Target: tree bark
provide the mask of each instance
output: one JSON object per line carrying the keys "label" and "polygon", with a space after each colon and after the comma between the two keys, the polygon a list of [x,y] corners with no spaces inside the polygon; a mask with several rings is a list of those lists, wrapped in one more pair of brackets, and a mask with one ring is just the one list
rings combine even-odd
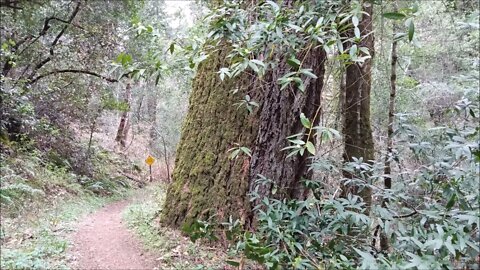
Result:
{"label": "tree bark", "polygon": [[[282,90],[276,82],[277,78],[281,77],[287,70],[285,61],[281,62],[277,68],[264,79],[271,83],[265,89],[261,88],[260,93],[264,93],[258,115],[258,130],[254,145],[250,168],[250,180],[256,180],[260,174],[274,181],[270,184],[256,188],[254,181],[250,181],[250,193],[256,190],[261,198],[253,203],[257,204],[264,197],[273,195],[277,198],[302,198],[306,196],[301,180],[311,178],[311,171],[307,173],[308,154],[286,158],[288,151],[281,151],[284,147],[289,146],[286,137],[305,131],[299,117],[302,112],[310,119],[314,121],[311,125],[317,125],[320,115],[315,116],[320,106],[321,94],[324,81],[324,62],[326,58],[325,52],[320,48],[310,50],[308,55],[299,55],[299,59],[306,58],[303,62],[304,67],[312,68],[318,79],[304,78],[305,90],[304,94],[292,87]],[[315,144],[314,135],[309,139]],[[303,140],[308,139],[304,136]],[[276,194],[272,194],[274,190]]]}
{"label": "tree bark", "polygon": [[[178,147],[173,175],[173,181],[168,190],[163,215],[163,222],[172,226],[188,226],[198,219],[207,219],[215,214],[218,221],[223,221],[229,217],[238,218],[245,224],[252,224],[253,217],[251,209],[257,202],[249,203],[248,192],[256,189],[254,182],[260,174],[272,180],[273,184],[260,187],[256,190],[261,197],[273,195],[278,198],[286,198],[301,197],[305,195],[300,180],[307,177],[307,156],[295,156],[285,159],[287,152],[280,150],[288,145],[286,137],[304,131],[299,116],[302,112],[312,120],[320,102],[320,96],[323,83],[325,52],[320,49],[313,49],[306,57],[304,65],[310,67],[319,79],[305,79],[305,94],[291,87],[280,91],[277,80],[287,69],[286,63],[282,63],[273,71],[268,73],[261,82],[243,75],[238,79],[222,82],[217,73],[220,68],[228,65],[225,59],[229,51],[226,46],[213,54],[200,66],[193,84],[188,113],[182,131],[182,136]],[[247,93],[260,105],[250,116],[245,108],[238,109],[234,104]],[[237,145],[250,148],[252,152],[251,157],[241,154],[235,159],[231,160],[229,150]],[[240,88],[239,94],[234,94],[231,89]]]}
{"label": "tree bark", "polygon": [[[398,57],[397,52],[397,45],[398,41],[393,38],[392,46],[391,51],[391,64],[390,85],[389,108],[388,116],[387,137],[387,152],[385,157],[384,180],[384,188],[388,190],[392,188],[391,167],[391,161],[393,154],[393,143],[394,127],[393,129],[394,121],[395,108],[396,88],[396,69]],[[380,235],[380,247],[382,251],[388,250],[389,246],[388,238],[386,234],[382,232]],[[393,34],[394,36],[397,29],[397,26],[395,22],[393,22]],[[385,198],[382,203],[385,208],[388,202]],[[395,13],[396,11],[396,1],[395,4]]]}
{"label": "tree bark", "polygon": [[128,133],[129,123],[129,112],[130,108],[131,92],[131,83],[127,82],[124,99],[124,101],[127,105],[128,108],[124,111],[122,112],[118,129],[117,130],[117,134],[115,140],[116,142],[120,143],[121,146],[124,147],[126,146],[126,137]]}
{"label": "tree bark", "polygon": [[[391,52],[391,63],[390,86],[389,109],[388,116],[387,139],[387,154],[385,158],[385,167],[384,172],[385,176],[384,185],[386,189],[391,189],[392,185],[391,172],[391,159],[393,152],[393,139],[394,129],[393,129],[395,109],[396,87],[396,80],[397,76],[396,74],[397,58],[398,60],[397,51],[397,45],[398,41],[393,40]],[[395,23],[394,24],[394,33],[396,28]]]}
{"label": "tree bark", "polygon": [[[346,77],[345,110],[344,125],[343,132],[345,140],[344,153],[343,157],[345,162],[351,162],[354,158],[363,158],[363,161],[368,163],[374,159],[374,145],[370,120],[370,100],[372,59],[368,59],[361,63],[355,63],[346,67]],[[357,46],[368,48],[370,54],[373,58],[374,52],[374,37],[372,31],[372,24],[373,4],[365,1],[362,8],[365,13],[358,26],[361,32],[362,39]],[[369,209],[372,201],[372,197],[371,189],[367,188],[360,189],[356,187],[344,187],[343,195],[350,193],[361,196]],[[343,174],[345,178],[352,178],[356,176],[344,170]],[[353,31],[349,31],[350,37],[354,37]]]}
{"label": "tree bark", "polygon": [[[250,157],[241,155],[236,159],[230,160],[228,151],[236,142],[240,145],[250,147],[256,135],[255,118],[248,115],[246,110],[237,109],[233,104],[238,101],[238,97],[231,92],[238,85],[232,80],[222,82],[217,73],[220,68],[226,66],[225,59],[229,48],[223,47],[200,65],[193,83],[188,113],[183,124],[181,139],[177,149],[172,184],[168,187],[162,222],[175,227],[188,226],[198,219],[207,219],[215,214],[219,215],[219,219],[227,218],[231,214],[235,217],[246,216],[248,201],[246,197],[249,181],[248,177]],[[236,83],[243,82],[249,84],[245,78],[239,78]]]}
{"label": "tree bark", "polygon": [[165,138],[162,135],[162,141],[164,153],[164,159],[167,172],[167,182],[169,183],[171,182],[170,175],[170,170],[169,163],[168,154],[166,146]]}

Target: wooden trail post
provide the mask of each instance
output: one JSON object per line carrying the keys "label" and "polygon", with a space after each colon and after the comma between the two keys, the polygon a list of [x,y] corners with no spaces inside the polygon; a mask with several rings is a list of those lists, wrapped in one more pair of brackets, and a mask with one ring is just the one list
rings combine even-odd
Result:
{"label": "wooden trail post", "polygon": [[153,180],[152,175],[152,165],[155,161],[155,158],[150,155],[149,154],[145,161],[148,166],[149,166],[150,182],[154,181]]}

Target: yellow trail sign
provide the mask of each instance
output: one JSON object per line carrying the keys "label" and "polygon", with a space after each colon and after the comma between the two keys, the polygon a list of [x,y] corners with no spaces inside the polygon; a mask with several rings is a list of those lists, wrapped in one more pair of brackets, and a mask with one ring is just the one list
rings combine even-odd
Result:
{"label": "yellow trail sign", "polygon": [[155,161],[155,158],[150,155],[146,158],[146,159],[145,161],[147,165],[151,166]]}

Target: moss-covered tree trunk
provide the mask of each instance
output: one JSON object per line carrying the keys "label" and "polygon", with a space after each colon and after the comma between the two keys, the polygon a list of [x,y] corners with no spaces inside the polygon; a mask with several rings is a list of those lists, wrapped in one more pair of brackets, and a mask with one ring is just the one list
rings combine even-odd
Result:
{"label": "moss-covered tree trunk", "polygon": [[[372,59],[370,58],[361,63],[355,63],[350,65],[346,68],[345,83],[344,122],[343,133],[345,138],[344,155],[344,160],[347,162],[353,161],[353,158],[363,158],[364,163],[374,159],[374,146],[370,118],[370,103],[371,79]],[[358,26],[361,32],[362,39],[358,47],[367,47],[372,58],[374,54],[374,37],[372,31],[372,20],[373,4],[366,1],[363,5],[363,11],[367,14],[364,14],[362,19]],[[367,205],[371,205],[371,189],[365,188],[360,190],[353,188],[349,190],[344,190],[344,195],[348,193],[357,194],[362,197]],[[354,177],[348,172],[344,170],[344,176],[348,178]],[[353,37],[353,30],[349,34]]]}
{"label": "moss-covered tree trunk", "polygon": [[239,96],[232,92],[244,79],[237,81],[221,81],[217,73],[220,68],[226,66],[225,58],[229,50],[224,48],[214,53],[200,65],[193,83],[188,114],[184,120],[181,138],[177,149],[172,184],[168,187],[166,202],[163,211],[163,223],[177,227],[190,224],[197,219],[205,219],[217,213],[219,219],[227,218],[231,214],[238,218],[246,215],[247,209],[246,195],[248,190],[249,178],[249,156],[241,155],[236,159],[230,160],[228,150],[237,144],[243,146],[250,147],[256,134],[255,118],[248,115],[247,111],[239,109],[233,104],[239,101]]}
{"label": "moss-covered tree trunk", "polygon": [[[182,131],[182,135],[177,151],[172,183],[167,192],[166,203],[163,210],[163,222],[176,227],[187,225],[198,219],[206,219],[215,214],[218,221],[223,221],[230,216],[241,219],[245,224],[251,223],[253,217],[251,210],[253,205],[249,203],[248,193],[255,189],[254,181],[260,174],[272,180],[275,184],[263,186],[257,190],[260,196],[270,196],[275,186],[275,196],[282,198],[300,197],[304,195],[299,181],[306,176],[307,156],[295,156],[285,160],[287,152],[280,150],[289,145],[285,137],[301,132],[303,128],[299,116],[302,112],[308,117],[312,118],[320,104],[320,96],[323,83],[325,53],[319,49],[310,51],[304,62],[305,67],[312,68],[319,79],[305,78],[305,94],[292,87],[282,90],[277,85],[277,79],[288,69],[284,63],[280,63],[276,69],[265,76],[262,81],[245,77],[230,81],[222,82],[217,73],[220,68],[226,66],[225,59],[228,50],[225,48],[211,55],[200,67],[194,80],[189,109]],[[245,108],[233,106],[247,93],[260,105],[250,115]],[[243,146],[252,149],[251,157],[241,154],[235,159],[230,159],[228,150],[236,146]],[[231,90],[239,88],[241,92],[234,94]]]}
{"label": "moss-covered tree trunk", "polygon": [[122,112],[119,125],[117,131],[117,133],[115,139],[116,142],[120,143],[121,146],[124,147],[126,146],[126,138],[128,134],[129,126],[129,112],[130,108],[131,92],[131,84],[129,81],[126,86],[126,88],[124,96],[124,101],[126,104],[128,108],[124,111]]}

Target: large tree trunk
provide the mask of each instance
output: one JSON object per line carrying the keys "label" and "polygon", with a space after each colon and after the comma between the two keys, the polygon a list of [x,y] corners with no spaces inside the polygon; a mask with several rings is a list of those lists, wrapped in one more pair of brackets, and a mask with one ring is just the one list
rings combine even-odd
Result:
{"label": "large tree trunk", "polygon": [[[254,144],[253,152],[250,169],[250,179],[255,180],[260,175],[274,181],[270,184],[258,187],[257,192],[261,198],[253,203],[258,203],[263,197],[273,195],[278,198],[301,198],[306,196],[301,180],[311,178],[313,171],[307,172],[307,166],[308,154],[286,158],[289,152],[280,150],[289,145],[285,137],[305,131],[299,117],[302,112],[307,118],[314,120],[313,125],[317,124],[320,116],[315,117],[320,106],[321,94],[324,81],[324,63],[326,55],[322,48],[312,49],[303,62],[304,67],[312,68],[318,79],[304,78],[305,92],[303,93],[293,87],[281,90],[276,80],[288,71],[284,61],[264,80],[270,83],[267,89],[260,89],[260,93],[263,97],[258,116],[259,122],[257,127],[258,131]],[[256,189],[254,181],[250,182],[250,192]],[[315,136],[311,136],[310,140],[315,144],[313,140]],[[276,194],[271,193],[275,188]],[[303,59],[304,55],[298,58]],[[308,139],[304,136],[303,140]]]}
{"label": "large tree trunk", "polygon": [[[175,226],[189,225],[197,219],[206,219],[215,214],[217,220],[222,221],[230,216],[241,219],[244,224],[251,224],[253,216],[250,209],[259,202],[249,203],[247,194],[255,189],[254,181],[260,174],[272,180],[275,184],[259,187],[258,193],[261,197],[273,195],[274,186],[277,191],[274,197],[281,198],[303,197],[304,193],[299,182],[303,177],[307,177],[307,156],[296,156],[285,159],[287,152],[280,150],[288,145],[285,137],[304,131],[299,116],[302,112],[312,120],[320,102],[320,96],[323,83],[325,53],[320,49],[314,49],[306,58],[303,66],[312,68],[319,79],[305,79],[305,94],[292,87],[282,90],[276,84],[279,76],[288,70],[284,63],[265,76],[262,81],[253,81],[245,77],[222,83],[217,73],[220,68],[226,66],[225,57],[228,51],[224,48],[209,57],[200,67],[193,84],[189,110],[183,127],[181,140],[177,152],[172,184],[168,190],[162,220],[167,224]],[[247,93],[261,105],[250,115],[246,109],[233,106]],[[240,155],[234,160],[229,159],[229,150],[237,144],[252,149],[252,156]],[[231,93],[234,88],[240,88],[240,94]]]}
{"label": "large tree trunk", "polygon": [[[237,218],[246,215],[248,206],[246,197],[249,183],[249,156],[241,155],[236,159],[230,160],[228,150],[238,144],[247,147],[251,146],[256,134],[256,122],[254,117],[248,115],[246,110],[237,109],[233,104],[238,102],[239,97],[231,92],[237,86],[234,81],[222,82],[217,73],[220,68],[226,66],[225,58],[228,52],[227,48],[221,48],[201,64],[194,79],[190,101],[189,110],[183,125],[182,134],[176,154],[175,165],[172,184],[168,188],[165,206],[163,210],[163,222],[172,226],[190,225],[197,219],[205,219],[217,213],[219,219],[227,218],[231,214]],[[236,83],[244,82],[248,85],[244,78],[239,78]]]}
{"label": "large tree trunk", "polygon": [[[372,59],[368,59],[363,63],[356,63],[349,65],[346,69],[346,88],[344,110],[345,114],[343,132],[345,138],[344,159],[347,162],[353,161],[353,158],[363,158],[363,162],[369,162],[374,159],[374,146],[370,121],[370,103],[371,79]],[[373,3],[365,2],[363,6],[364,15],[358,27],[360,28],[362,39],[358,47],[367,47],[372,57],[374,53],[374,37],[372,31],[372,19]],[[353,187],[343,191],[344,196],[348,193],[357,194],[362,197],[367,206],[371,206],[371,190],[368,188],[360,189]],[[344,170],[344,177],[349,178],[355,177],[348,172]],[[348,33],[353,37],[353,30]]]}

